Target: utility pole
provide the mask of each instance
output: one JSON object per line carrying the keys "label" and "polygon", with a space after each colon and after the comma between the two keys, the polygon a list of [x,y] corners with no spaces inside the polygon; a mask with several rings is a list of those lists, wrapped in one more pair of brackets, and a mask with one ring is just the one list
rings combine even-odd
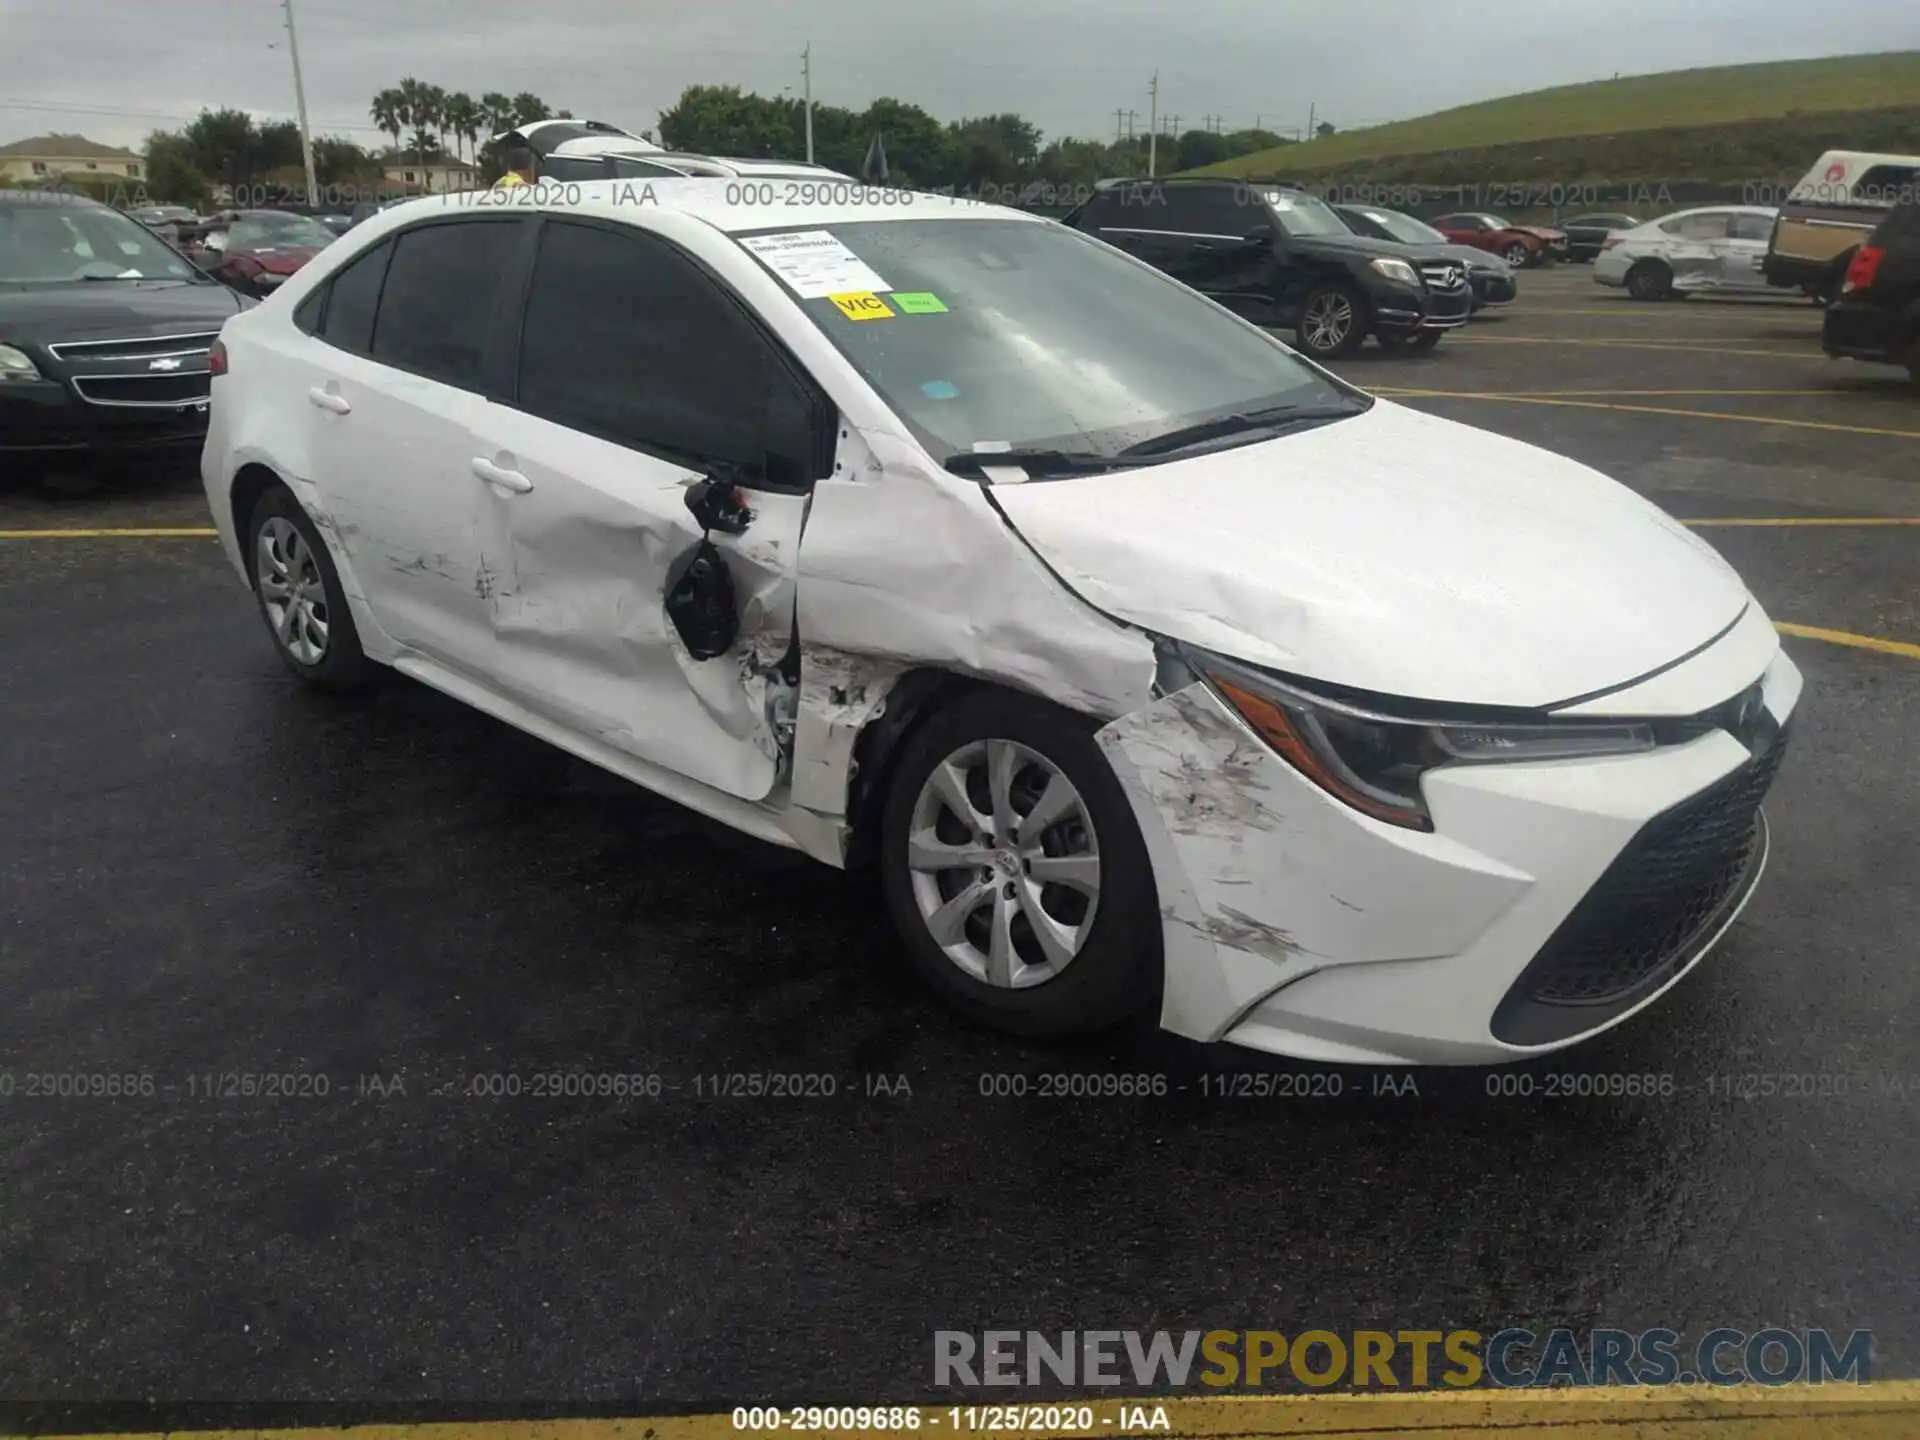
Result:
{"label": "utility pole", "polygon": [[1307,128],[1302,140],[1309,141],[1313,138],[1317,113],[1317,102],[1310,102],[1310,115]]}
{"label": "utility pole", "polygon": [[802,54],[803,67],[805,127],[806,159],[808,163],[813,163],[815,156],[811,94],[810,40],[804,49]]}
{"label": "utility pole", "polygon": [[1150,82],[1149,170],[1149,179],[1155,178],[1157,163],[1158,114],[1157,108],[1158,92],[1158,77],[1156,69]]}
{"label": "utility pole", "polygon": [[292,0],[282,0],[295,86],[297,108],[301,138],[309,209],[317,211],[319,203],[318,186],[313,147],[296,36]]}
{"label": "utility pole", "polygon": [[1136,133],[1137,110],[1130,108],[1126,111],[1127,120],[1126,125],[1126,139],[1130,143],[1134,141]]}
{"label": "utility pole", "polygon": [[1168,116],[1168,130],[1169,138],[1176,139],[1180,133],[1179,126],[1181,118],[1178,114]]}
{"label": "utility pole", "polygon": [[1116,123],[1116,137],[1115,141],[1116,147],[1121,143],[1123,136],[1123,128],[1126,117],[1131,113],[1125,109],[1117,107],[1115,111]]}

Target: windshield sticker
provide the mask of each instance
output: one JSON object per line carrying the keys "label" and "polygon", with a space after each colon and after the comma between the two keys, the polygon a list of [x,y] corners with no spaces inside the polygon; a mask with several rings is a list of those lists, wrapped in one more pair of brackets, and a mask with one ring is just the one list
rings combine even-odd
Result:
{"label": "windshield sticker", "polygon": [[953,382],[945,380],[935,380],[921,383],[919,389],[927,398],[941,400],[958,398],[960,390]]}
{"label": "windshield sticker", "polygon": [[902,314],[922,314],[947,313],[948,307],[935,295],[929,292],[894,292],[890,298]]}
{"label": "windshield sticker", "polygon": [[827,298],[838,294],[865,293],[889,290],[890,286],[829,231],[819,230],[738,237],[740,245],[756,256],[801,299]]}
{"label": "windshield sticker", "polygon": [[876,293],[864,292],[833,294],[828,297],[832,302],[847,318],[857,321],[867,321],[894,318],[895,313]]}

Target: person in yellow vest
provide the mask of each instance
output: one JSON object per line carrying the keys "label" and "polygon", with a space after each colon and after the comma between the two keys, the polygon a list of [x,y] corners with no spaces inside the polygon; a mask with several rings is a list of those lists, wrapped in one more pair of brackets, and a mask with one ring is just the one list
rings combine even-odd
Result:
{"label": "person in yellow vest", "polygon": [[508,188],[533,184],[536,174],[535,159],[530,149],[522,144],[507,148],[503,158],[507,168],[500,178],[494,182],[495,186]]}

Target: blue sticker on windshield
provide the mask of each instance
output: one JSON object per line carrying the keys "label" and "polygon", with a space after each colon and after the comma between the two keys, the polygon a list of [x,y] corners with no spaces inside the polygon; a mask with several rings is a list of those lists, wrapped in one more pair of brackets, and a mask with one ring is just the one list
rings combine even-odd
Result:
{"label": "blue sticker on windshield", "polygon": [[960,393],[959,388],[950,381],[942,380],[923,382],[920,388],[924,396],[933,399],[948,399],[957,398]]}

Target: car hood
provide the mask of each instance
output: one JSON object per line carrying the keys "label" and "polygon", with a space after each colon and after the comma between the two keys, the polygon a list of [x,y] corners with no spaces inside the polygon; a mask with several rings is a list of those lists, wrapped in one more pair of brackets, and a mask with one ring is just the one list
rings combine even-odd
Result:
{"label": "car hood", "polygon": [[228,256],[246,258],[270,273],[293,274],[320,253],[320,247],[306,246],[276,246],[230,251]]}
{"label": "car hood", "polygon": [[11,287],[0,285],[0,341],[50,343],[215,330],[248,304],[227,287],[214,282],[128,280]]}
{"label": "car hood", "polygon": [[1381,240],[1373,237],[1351,234],[1339,236],[1321,235],[1297,237],[1289,242],[1294,248],[1315,253],[1372,256],[1391,256],[1415,261],[1447,258],[1448,252],[1456,247],[1438,244],[1418,244]]}
{"label": "car hood", "polygon": [[1458,261],[1474,271],[1491,271],[1509,275],[1512,269],[1499,256],[1471,246],[1450,243],[1443,245],[1435,245],[1423,248],[1437,253],[1438,257]]}
{"label": "car hood", "polygon": [[1267,442],[1129,471],[993,487],[991,495],[1016,530],[1071,589],[1115,619],[1300,677],[1382,694],[1446,702],[1545,708],[1625,684],[1708,644],[1751,603],[1744,582],[1704,542],[1625,487],[1571,460],[1513,440],[1378,401],[1366,414]]}
{"label": "car hood", "polygon": [[1509,227],[1515,231],[1547,240],[1552,240],[1565,238],[1565,231],[1549,227],[1525,225]]}

